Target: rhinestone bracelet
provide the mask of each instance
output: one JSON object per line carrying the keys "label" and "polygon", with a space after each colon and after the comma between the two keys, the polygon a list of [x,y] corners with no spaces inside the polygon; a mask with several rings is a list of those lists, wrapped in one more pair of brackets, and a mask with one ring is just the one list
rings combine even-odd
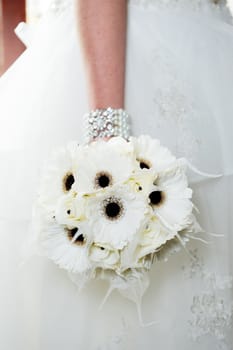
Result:
{"label": "rhinestone bracelet", "polygon": [[84,115],[84,122],[86,141],[87,143],[92,141],[98,138],[105,138],[116,136],[120,136],[128,140],[130,135],[129,116],[124,109],[116,109],[109,107],[105,109],[99,109],[93,110],[88,113]]}

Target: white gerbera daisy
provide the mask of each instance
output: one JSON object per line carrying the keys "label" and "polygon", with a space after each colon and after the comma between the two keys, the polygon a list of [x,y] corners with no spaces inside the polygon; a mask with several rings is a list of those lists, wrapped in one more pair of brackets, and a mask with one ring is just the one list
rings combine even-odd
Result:
{"label": "white gerbera daisy", "polygon": [[87,225],[80,224],[75,227],[70,227],[62,225],[58,225],[55,221],[44,226],[40,234],[40,240],[43,251],[46,255],[58,265],[62,268],[74,273],[81,273],[89,269],[91,265],[88,255],[91,242],[91,238],[89,235],[89,230]]}
{"label": "white gerbera daisy", "polygon": [[58,199],[64,194],[69,193],[73,191],[73,186],[76,180],[76,176],[75,172],[76,164],[75,165],[76,158],[75,156],[77,148],[79,147],[76,142],[71,142],[64,148],[62,148],[56,152],[54,152],[49,160],[45,166],[44,172],[40,186],[39,193],[39,200],[41,205],[46,207],[48,211],[53,212],[57,203]]}
{"label": "white gerbera daisy", "polygon": [[178,167],[162,173],[157,177],[154,188],[148,197],[148,201],[155,213],[166,227],[172,231],[179,231],[187,227],[190,223],[193,206],[191,199],[192,197],[192,190],[188,186],[187,178],[184,171],[181,167]]}
{"label": "white gerbera daisy", "polygon": [[159,172],[167,169],[175,165],[176,159],[167,148],[161,145],[159,140],[154,139],[147,135],[142,135],[138,137],[131,137],[130,140],[134,148],[136,158],[138,163],[138,167],[142,169],[152,169],[158,173]]}
{"label": "white gerbera daisy", "polygon": [[135,158],[134,160],[132,145],[125,140],[119,137],[114,137],[107,142],[103,140],[98,140],[88,145],[78,153],[77,170],[78,181],[76,187],[77,192],[90,193],[120,183],[122,183],[129,178],[135,166]]}
{"label": "white gerbera daisy", "polygon": [[150,209],[147,203],[146,198],[139,193],[134,193],[129,186],[125,186],[115,186],[106,190],[99,192],[95,197],[89,198],[89,202],[87,210],[88,212],[88,219],[93,231],[93,240],[98,244],[103,245],[101,244],[107,245],[115,249],[122,249],[127,243],[131,241],[139,229],[146,214]]}
{"label": "white gerbera daisy", "polygon": [[119,251],[117,250],[110,249],[106,246],[97,244],[93,244],[90,249],[90,251],[89,255],[90,261],[94,263],[96,267],[99,267],[105,269],[116,269],[119,264],[119,257],[120,259]]}

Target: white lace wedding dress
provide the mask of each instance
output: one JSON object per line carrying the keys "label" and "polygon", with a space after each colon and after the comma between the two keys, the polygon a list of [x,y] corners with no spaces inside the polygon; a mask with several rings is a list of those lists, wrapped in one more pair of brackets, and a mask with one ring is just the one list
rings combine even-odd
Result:
{"label": "white lace wedding dress", "polygon": [[[64,271],[45,258],[34,256],[24,263],[22,249],[30,232],[31,207],[34,200],[42,163],[52,149],[74,139],[83,140],[82,117],[88,110],[84,71],[71,1],[64,2],[45,16],[38,27],[20,34],[29,47],[0,80],[0,159],[1,163],[0,192],[1,203],[0,224],[0,348],[6,350],[78,350],[134,350],[145,349],[186,350],[233,349],[232,327],[233,309],[232,301],[233,245],[233,155],[232,151],[233,113],[233,23],[226,1],[196,0],[130,0],[128,4],[127,59],[126,66],[126,110],[131,114],[133,135],[148,134],[159,139],[178,156],[184,156],[194,165],[204,172],[223,175],[218,178],[207,178],[190,173],[191,186],[194,190],[194,201],[200,212],[197,218],[206,231],[202,238],[210,244],[195,240],[188,244],[193,259],[182,249],[166,261],[156,262],[150,272],[151,283],[143,298],[142,311],[144,322],[156,321],[153,325],[146,327],[140,325],[135,305],[114,291],[100,311],[99,307],[108,286],[102,281],[92,281],[80,293]],[[212,236],[211,232],[222,236]]]}

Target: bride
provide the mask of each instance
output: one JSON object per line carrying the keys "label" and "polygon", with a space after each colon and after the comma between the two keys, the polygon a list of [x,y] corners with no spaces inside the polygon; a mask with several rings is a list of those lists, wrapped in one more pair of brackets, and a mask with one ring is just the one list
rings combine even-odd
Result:
{"label": "bride", "polygon": [[[69,0],[52,7],[33,30],[29,27],[18,34],[29,47],[0,79],[0,116],[1,120],[0,139],[1,168],[0,189],[1,200],[0,289],[0,343],[3,350],[71,349],[111,350],[148,349],[182,350],[233,349],[232,330],[233,309],[232,286],[233,261],[232,256],[233,240],[232,235],[233,157],[232,153],[233,109],[233,21],[229,10],[233,3],[220,0],[97,0]],[[27,245],[31,231],[31,213],[43,162],[51,151],[71,140],[81,141],[85,135],[82,126],[82,116],[91,109],[110,107],[116,109],[123,108],[131,115],[132,135],[148,134],[158,139],[178,157],[184,157],[195,167],[205,172],[222,175],[218,177],[206,177],[190,171],[189,180],[194,192],[194,201],[199,210],[198,220],[205,231],[201,238],[190,241],[187,250],[174,247],[171,255],[155,262],[150,271],[150,285],[143,298],[141,308],[143,320],[151,325],[144,326],[140,324],[135,304],[114,291],[101,309],[100,305],[107,290],[107,283],[95,279],[79,292],[64,270],[59,269],[52,261],[34,254]]]}

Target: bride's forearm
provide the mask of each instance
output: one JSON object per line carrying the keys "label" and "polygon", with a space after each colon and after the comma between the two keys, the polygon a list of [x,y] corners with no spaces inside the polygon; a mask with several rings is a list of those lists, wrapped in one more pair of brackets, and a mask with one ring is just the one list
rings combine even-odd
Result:
{"label": "bride's forearm", "polygon": [[87,76],[90,109],[103,108],[110,106],[114,108],[120,108],[124,107],[124,93],[125,71],[125,55],[126,33],[127,9],[127,0],[76,0],[76,6],[78,30],[82,47]]}

